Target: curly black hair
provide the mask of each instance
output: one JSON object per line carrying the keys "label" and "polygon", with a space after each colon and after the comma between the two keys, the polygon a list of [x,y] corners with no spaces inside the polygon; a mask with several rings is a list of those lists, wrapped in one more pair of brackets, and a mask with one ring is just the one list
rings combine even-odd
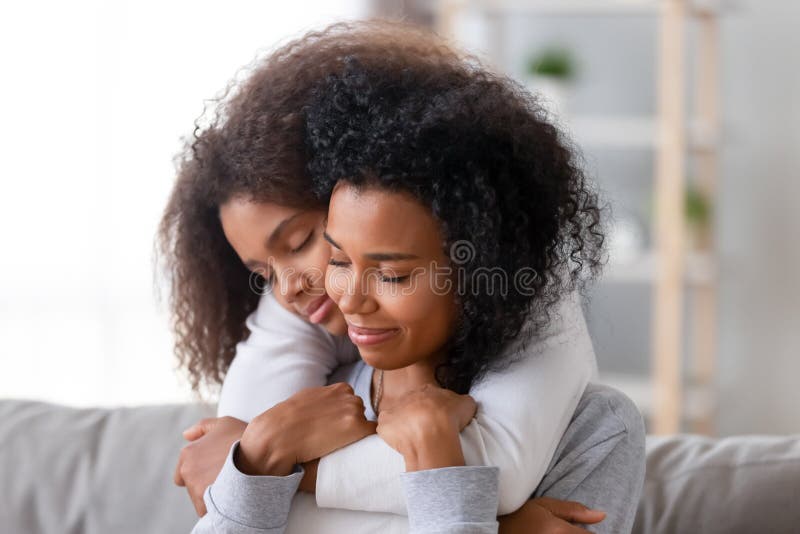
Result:
{"label": "curly black hair", "polygon": [[[306,145],[308,153],[308,169],[319,197],[327,201],[339,179],[355,186],[408,192],[429,208],[440,223],[446,252],[462,241],[470,242],[474,253],[457,267],[463,269],[462,286],[456,290],[461,314],[446,362],[437,369],[437,381],[453,391],[464,392],[490,369],[510,361],[499,358],[504,347],[521,336],[531,339],[550,323],[553,306],[568,292],[587,289],[587,282],[596,278],[604,262],[602,213],[597,194],[581,169],[578,153],[549,120],[535,98],[510,79],[493,74],[474,60],[464,58],[435,68],[422,64],[401,69],[380,65],[365,65],[353,57],[343,62],[342,69],[317,85],[305,110]],[[533,271],[536,275],[522,287],[509,283],[507,292],[478,287],[481,271],[499,269],[508,274]]]}
{"label": "curly black hair", "polygon": [[249,335],[245,319],[258,306],[259,294],[252,289],[250,274],[225,238],[219,218],[219,206],[236,196],[304,209],[324,211],[328,205],[315,197],[306,168],[303,107],[308,103],[312,89],[329,75],[340,72],[346,57],[357,57],[362,64],[390,65],[399,70],[408,67],[434,69],[458,61],[458,54],[433,34],[404,24],[385,21],[359,21],[338,23],[294,39],[245,68],[196,123],[194,134],[185,144],[177,159],[177,179],[163,214],[157,238],[161,265],[169,283],[172,326],[175,334],[175,352],[194,389],[221,382],[235,354],[236,344]]}

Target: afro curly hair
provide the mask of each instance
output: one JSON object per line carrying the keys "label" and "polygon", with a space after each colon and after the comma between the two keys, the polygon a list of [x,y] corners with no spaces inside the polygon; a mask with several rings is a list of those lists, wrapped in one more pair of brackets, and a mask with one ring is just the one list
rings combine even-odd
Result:
{"label": "afro curly hair", "polygon": [[[489,369],[504,365],[513,358],[500,358],[509,342],[539,336],[552,319],[552,308],[566,293],[584,289],[598,275],[604,262],[602,212],[598,196],[581,169],[577,153],[548,118],[535,98],[509,79],[491,73],[472,58],[460,58],[445,65],[414,64],[400,69],[390,65],[366,64],[349,57],[340,70],[317,85],[305,110],[308,169],[319,197],[327,201],[340,179],[358,188],[374,188],[409,193],[431,210],[442,229],[444,250],[461,271],[456,293],[460,314],[447,359],[437,370],[437,380],[443,386],[462,394]],[[506,273],[508,284],[503,287],[486,283],[480,272],[499,272]],[[460,258],[458,248],[467,245],[467,254]]]}

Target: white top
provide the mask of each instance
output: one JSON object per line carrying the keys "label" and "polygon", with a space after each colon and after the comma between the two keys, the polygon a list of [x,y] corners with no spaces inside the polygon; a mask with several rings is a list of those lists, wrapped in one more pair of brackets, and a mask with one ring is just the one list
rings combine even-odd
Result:
{"label": "white top", "polygon": [[[462,431],[461,440],[467,465],[493,465],[499,467],[499,515],[513,512],[528,500],[542,479],[586,385],[597,373],[594,352],[577,295],[573,295],[560,303],[547,334],[526,344],[523,358],[501,371],[490,373],[469,391],[478,404],[476,418]],[[320,326],[311,324],[281,307],[269,293],[262,298],[257,309],[246,321],[251,335],[237,346],[236,355],[225,378],[218,406],[218,416],[231,416],[247,421],[304,388],[325,385],[329,374],[337,367],[357,359],[357,351],[348,338],[332,336]],[[316,505],[327,508],[406,514],[406,505],[400,476],[405,470],[403,458],[375,434],[322,458],[319,464],[316,488]],[[508,353],[516,352],[517,347],[509,347]]]}

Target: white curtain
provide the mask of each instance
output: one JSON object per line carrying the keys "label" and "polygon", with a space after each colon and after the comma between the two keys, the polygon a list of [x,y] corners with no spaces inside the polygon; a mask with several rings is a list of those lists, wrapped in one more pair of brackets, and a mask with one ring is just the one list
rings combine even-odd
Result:
{"label": "white curtain", "polygon": [[207,99],[213,98],[236,72],[261,52],[301,33],[333,21],[364,16],[364,0],[284,2],[52,2],[18,2],[0,9],[0,100],[4,109],[0,118],[0,244],[0,397],[26,397],[78,405],[117,405],[191,400],[187,386],[175,370],[166,310],[156,303],[152,277],[153,237],[174,177],[173,158]]}

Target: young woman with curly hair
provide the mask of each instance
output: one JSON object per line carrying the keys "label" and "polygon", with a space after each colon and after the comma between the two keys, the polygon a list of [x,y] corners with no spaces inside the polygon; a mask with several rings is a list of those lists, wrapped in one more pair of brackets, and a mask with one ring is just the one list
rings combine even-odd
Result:
{"label": "young woman with curly hair", "polygon": [[[308,168],[323,191],[326,164],[334,175],[361,150],[357,142],[334,156],[334,139],[323,136],[324,126],[344,124],[326,98],[354,97],[346,91],[328,93],[330,83],[341,83],[352,57],[365,72],[391,73],[397,80],[431,81],[429,96],[445,96],[443,82],[465,86],[488,75],[430,36],[403,27],[374,23],[336,26],[286,46],[258,68],[218,110],[216,121],[198,134],[185,159],[162,225],[162,246],[171,266],[178,351],[197,386],[202,380],[218,381],[226,374],[219,406],[222,419],[204,422],[186,436],[197,439],[182,452],[175,480],[206,479],[226,462],[214,486],[204,495],[210,512],[197,531],[244,524],[259,528],[294,529],[309,531],[294,509],[319,512],[310,500],[297,498],[291,515],[287,507],[301,475],[241,478],[244,471],[254,475],[286,475],[297,465],[321,458],[316,500],[322,505],[376,512],[407,512],[399,475],[404,468],[435,476],[434,465],[457,462],[499,466],[499,504],[486,500],[493,515],[518,509],[570,454],[567,424],[579,434],[588,427],[569,418],[606,404],[598,416],[608,417],[609,396],[585,394],[575,410],[593,367],[593,354],[573,291],[598,267],[601,240],[597,202],[553,130],[542,138],[544,161],[534,162],[531,175],[542,181],[564,179],[565,186],[535,199],[524,186],[516,191],[521,202],[534,201],[524,216],[487,169],[511,173],[490,156],[474,168],[458,169],[448,139],[463,140],[444,122],[435,139],[440,155],[409,159],[417,174],[449,172],[463,187],[436,194],[455,195],[457,207],[431,199],[432,212],[417,213],[429,252],[466,231],[474,240],[501,237],[489,245],[475,243],[476,256],[464,264],[465,273],[476,274],[478,267],[528,267],[526,298],[485,293],[444,293],[418,309],[414,324],[378,332],[366,325],[350,324],[320,288],[331,248],[322,237],[327,203],[312,196]],[[359,171],[389,177],[394,164],[415,151],[413,121],[407,137],[380,137],[380,129],[355,130],[388,150]],[[342,334],[346,327],[364,359],[386,370],[375,375],[362,363],[341,367],[330,380],[347,380],[356,391],[336,385],[322,387],[335,367],[352,361],[358,356]],[[429,500],[431,486],[424,483],[407,510],[418,530],[431,523],[417,514]],[[515,514],[520,523],[533,526],[547,506],[558,512],[563,503],[540,501]],[[425,197],[406,182],[400,164],[397,186],[410,209],[423,210]],[[409,390],[394,374],[425,359],[429,373]],[[389,444],[420,455],[397,455],[377,436],[364,437],[375,432],[370,392],[374,378],[374,404],[385,406],[377,430]],[[371,350],[390,339],[400,343],[392,361],[370,360]],[[583,522],[597,521],[598,516],[582,510],[561,515]],[[422,420],[439,433],[418,436],[410,422]],[[254,271],[258,283],[272,285],[272,293],[261,297],[252,289]],[[279,511],[264,504],[262,492],[283,498]],[[364,157],[377,157],[377,145],[363,144]],[[537,211],[555,207],[555,219],[536,217]],[[434,437],[443,437],[435,447],[411,447]],[[391,332],[411,332],[424,325],[423,335],[407,338]],[[256,485],[226,492],[226,484],[240,484],[244,480]],[[551,495],[568,476],[550,479]],[[358,517],[390,521],[390,516],[364,513]],[[492,475],[478,468],[472,474],[490,482]],[[474,421],[473,401],[461,392],[469,392],[480,404]],[[229,456],[218,454],[241,436]],[[422,479],[405,476],[406,490]],[[624,443],[622,430],[607,443]],[[526,257],[518,261],[503,255],[512,251]],[[259,511],[270,511],[265,523],[259,523]],[[387,225],[378,235],[394,238]],[[310,165],[304,143],[311,142]]]}

